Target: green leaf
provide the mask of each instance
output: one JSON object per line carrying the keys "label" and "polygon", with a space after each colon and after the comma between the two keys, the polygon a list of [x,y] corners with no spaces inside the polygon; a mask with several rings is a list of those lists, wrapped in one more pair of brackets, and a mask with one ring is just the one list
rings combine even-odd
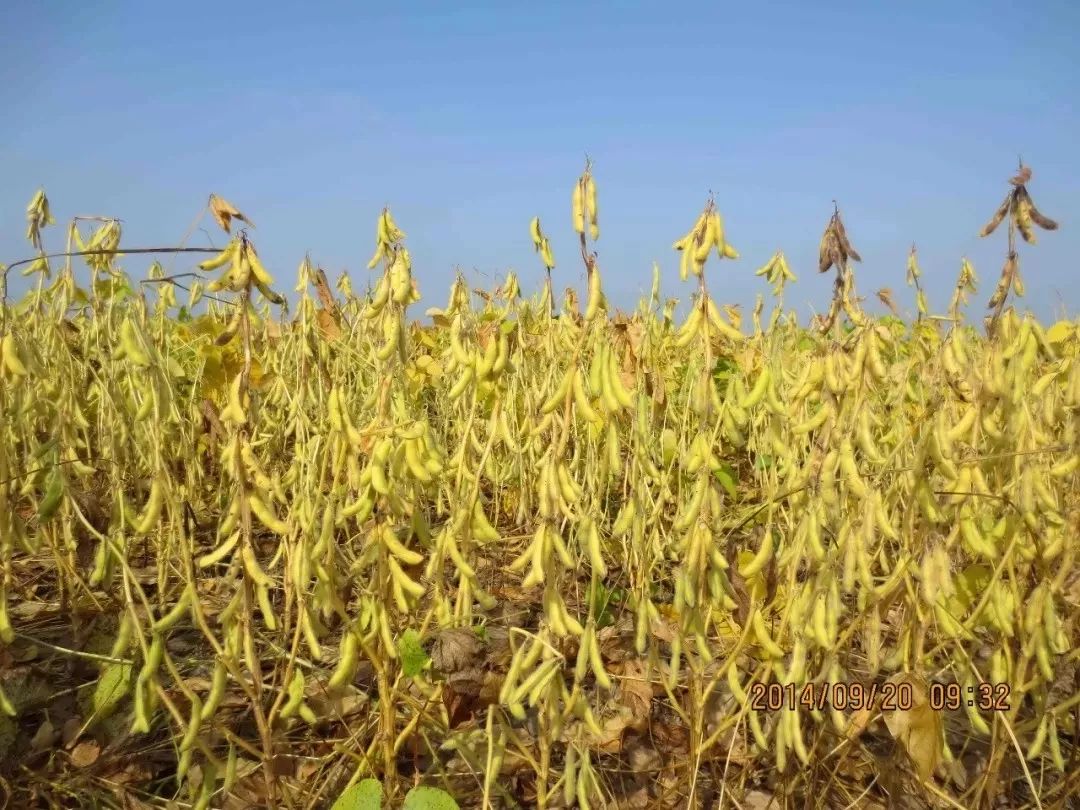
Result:
{"label": "green leaf", "polygon": [[398,650],[402,663],[403,672],[408,677],[414,677],[420,674],[426,667],[430,661],[428,654],[423,648],[419,634],[414,630],[408,629],[402,635],[398,643]]}
{"label": "green leaf", "polygon": [[722,463],[719,469],[714,472],[715,477],[731,498],[736,498],[737,494],[737,490],[736,485],[737,479],[735,470],[728,464]]}
{"label": "green leaf", "polygon": [[956,591],[951,601],[958,614],[963,614],[980,600],[983,594],[990,586],[993,575],[993,569],[986,564],[977,563],[966,566],[954,579]]}
{"label": "green leaf", "polygon": [[98,279],[93,286],[95,294],[99,300],[107,300],[112,299],[118,302],[131,297],[132,291],[130,287],[123,278],[107,277]]}
{"label": "green leaf", "polygon": [[771,468],[774,460],[772,456],[768,454],[758,455],[755,461],[755,469],[765,470]]}
{"label": "green leaf", "polygon": [[176,358],[169,356],[166,361],[167,368],[170,376],[177,379],[185,379],[186,373],[183,367]]}
{"label": "green leaf", "polygon": [[381,810],[382,791],[380,782],[376,779],[368,778],[354,785],[343,792],[332,805],[331,810]]}
{"label": "green leaf", "polygon": [[[44,459],[46,455],[55,450],[59,445],[59,436],[53,436],[37,447],[34,451],[33,458],[36,462],[40,462]],[[59,461],[59,457],[57,453],[52,453],[51,463],[55,465]]]}
{"label": "green leaf", "polygon": [[450,794],[440,789],[431,787],[417,786],[406,795],[403,805],[402,810],[459,810],[459,806]]}
{"label": "green leaf", "polygon": [[719,357],[713,368],[712,375],[714,382],[721,383],[725,383],[732,372],[738,371],[738,364],[730,358],[726,357]]}
{"label": "green leaf", "polygon": [[40,522],[45,523],[53,517],[61,504],[65,490],[63,477],[58,466],[54,466],[47,483],[45,492],[38,508],[38,515]]}
{"label": "green leaf", "polygon": [[92,707],[97,720],[102,720],[110,716],[120,702],[130,692],[132,668],[131,664],[108,663],[103,667],[92,697]]}

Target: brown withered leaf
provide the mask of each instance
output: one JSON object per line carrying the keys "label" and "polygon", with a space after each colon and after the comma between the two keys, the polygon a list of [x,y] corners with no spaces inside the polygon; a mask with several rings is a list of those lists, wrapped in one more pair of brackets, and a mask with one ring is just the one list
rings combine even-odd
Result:
{"label": "brown withered leaf", "polygon": [[80,768],[84,768],[89,767],[98,761],[101,751],[100,746],[95,741],[84,741],[75,746],[70,755],[72,763]]}
{"label": "brown withered leaf", "polygon": [[251,227],[255,227],[253,223],[229,202],[215,194],[211,194],[208,203],[212,214],[219,225],[226,233],[230,233],[231,221],[234,218],[245,223]]}
{"label": "brown withered leaf", "polygon": [[606,753],[617,753],[622,750],[623,736],[626,730],[634,725],[635,721],[632,710],[625,706],[620,706],[612,713],[598,719],[600,734],[586,730],[586,737],[591,748]]}
{"label": "brown withered leaf", "polygon": [[779,798],[773,794],[758,790],[749,790],[739,803],[744,810],[779,810],[783,805]]}
{"label": "brown withered leaf", "polygon": [[474,663],[480,653],[482,645],[479,639],[474,632],[466,628],[449,628],[440,632],[433,643],[431,651],[431,659],[433,667],[439,672],[452,673],[460,671]]}
{"label": "brown withered leaf", "polygon": [[889,287],[884,287],[879,289],[876,294],[878,298],[895,316],[899,317],[899,312],[894,300],[892,291]]}
{"label": "brown withered leaf", "polygon": [[994,232],[1004,219],[1013,205],[1014,197],[1014,192],[1009,192],[988,223],[980,230],[979,235],[981,237],[987,236]]}
{"label": "brown withered leaf", "polygon": [[596,634],[596,640],[604,660],[617,666],[637,653],[633,650],[636,624],[632,614],[628,613],[616,617],[613,623],[599,629]]}
{"label": "brown withered leaf", "polygon": [[[153,771],[145,762],[137,761],[120,764],[118,763],[111,767],[105,776],[110,782],[118,786],[144,784],[153,778]],[[128,805],[132,808],[148,808],[152,806],[140,803]],[[125,792],[125,796],[132,795]]]}
{"label": "brown withered leaf", "polygon": [[652,684],[647,678],[645,665],[641,658],[624,661],[619,682],[618,700],[621,704],[631,711],[627,726],[635,730],[641,730],[647,726],[652,710],[653,688]]}
{"label": "brown withered leaf", "polygon": [[325,309],[321,308],[316,310],[318,323],[323,337],[330,340],[337,340],[342,334],[341,328],[332,314]]}
{"label": "brown withered leaf", "polygon": [[644,326],[640,322],[634,321],[628,323],[625,328],[627,339],[628,351],[624,361],[624,366],[628,365],[632,368],[640,356],[646,335]]}
{"label": "brown withered leaf", "polygon": [[1013,186],[1022,186],[1030,180],[1032,175],[1032,170],[1027,166],[1021,164],[1018,174],[1011,178],[1009,181]]}
{"label": "brown withered leaf", "polygon": [[443,684],[442,700],[447,712],[450,728],[455,728],[473,720],[477,713],[497,702],[504,678],[502,674],[479,667],[470,667],[450,674]]}
{"label": "brown withered leaf", "polygon": [[[619,806],[628,810],[645,810],[652,805],[652,799],[647,787],[642,786],[627,795],[620,797]],[[632,769],[638,771],[646,770],[657,767],[660,763],[658,755],[652,760],[640,759],[640,764],[636,763],[632,764]],[[647,750],[640,748],[634,750]]]}
{"label": "brown withered leaf", "polygon": [[316,289],[317,294],[323,307],[331,313],[336,319],[340,313],[340,309],[336,300],[332,292],[326,275],[323,269],[320,267],[315,270],[312,282]]}

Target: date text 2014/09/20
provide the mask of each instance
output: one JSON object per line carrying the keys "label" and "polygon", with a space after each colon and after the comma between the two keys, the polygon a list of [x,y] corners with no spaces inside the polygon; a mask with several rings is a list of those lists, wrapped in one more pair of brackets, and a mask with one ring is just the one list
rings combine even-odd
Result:
{"label": "date text 2014/09/20", "polygon": [[[820,684],[810,683],[803,685],[773,683],[769,684],[755,683],[749,689],[750,709],[761,712],[799,709],[807,711],[833,709],[843,711],[858,711],[877,707],[882,711],[907,711],[916,707],[916,691],[911,683],[835,683],[826,681]],[[955,683],[931,683],[924,699],[931,709],[938,711],[958,710],[967,704],[983,711],[1008,711],[1010,707],[1010,686],[1006,684],[986,683],[966,687]]]}

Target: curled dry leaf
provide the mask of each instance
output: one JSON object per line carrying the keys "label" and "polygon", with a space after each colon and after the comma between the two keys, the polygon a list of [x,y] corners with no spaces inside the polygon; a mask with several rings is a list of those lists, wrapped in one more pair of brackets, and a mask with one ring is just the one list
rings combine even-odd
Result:
{"label": "curled dry leaf", "polygon": [[1022,186],[1030,180],[1032,176],[1032,170],[1027,166],[1021,165],[1018,174],[1011,178],[1009,181],[1013,186]]}
{"label": "curled dry leaf", "polygon": [[231,221],[234,218],[245,223],[251,227],[255,227],[253,222],[244,215],[230,203],[215,194],[211,194],[208,203],[212,214],[219,225],[226,233],[230,233]]}
{"label": "curled dry leaf", "polygon": [[879,300],[895,315],[899,318],[899,312],[894,299],[891,289],[887,287],[880,288],[876,294]]}

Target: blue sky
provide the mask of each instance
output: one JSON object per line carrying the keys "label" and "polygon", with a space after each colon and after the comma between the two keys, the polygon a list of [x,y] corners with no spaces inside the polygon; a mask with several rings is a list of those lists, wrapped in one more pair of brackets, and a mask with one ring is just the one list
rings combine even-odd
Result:
{"label": "blue sky", "polygon": [[[1080,47],[1080,5],[1074,2],[744,3],[280,3],[144,3],[56,4],[8,0],[0,10],[0,262],[25,257],[23,207],[39,184],[46,188],[59,221],[82,213],[122,217],[128,246],[177,244],[211,191],[226,196],[257,223],[252,237],[281,286],[290,289],[305,251],[333,277],[347,267],[357,288],[365,286],[377,212],[387,203],[407,235],[425,307],[443,304],[456,266],[481,286],[513,268],[530,288],[543,274],[528,237],[528,219],[539,214],[556,252],[556,285],[581,284],[583,273],[570,226],[570,188],[589,153],[598,183],[601,233],[597,249],[609,300],[627,308],[649,287],[653,259],[662,264],[665,294],[688,299],[671,243],[689,228],[712,189],[741,261],[709,264],[710,286],[719,300],[749,305],[767,286],[752,272],[780,247],[800,279],[787,296],[804,314],[827,307],[830,279],[815,272],[817,241],[837,199],[863,263],[856,268],[859,290],[876,306],[873,291],[891,285],[904,309],[914,308],[903,278],[907,249],[917,242],[932,304],[943,311],[963,255],[972,259],[982,281],[972,311],[980,315],[1001,265],[1004,232],[979,240],[976,233],[1003,197],[1019,152],[1035,171],[1029,189],[1042,211],[1063,224],[1021,255],[1028,305],[1042,317],[1079,312],[1080,246]],[[131,256],[124,268],[140,276],[150,261]],[[47,244],[62,246],[60,227]]]}

